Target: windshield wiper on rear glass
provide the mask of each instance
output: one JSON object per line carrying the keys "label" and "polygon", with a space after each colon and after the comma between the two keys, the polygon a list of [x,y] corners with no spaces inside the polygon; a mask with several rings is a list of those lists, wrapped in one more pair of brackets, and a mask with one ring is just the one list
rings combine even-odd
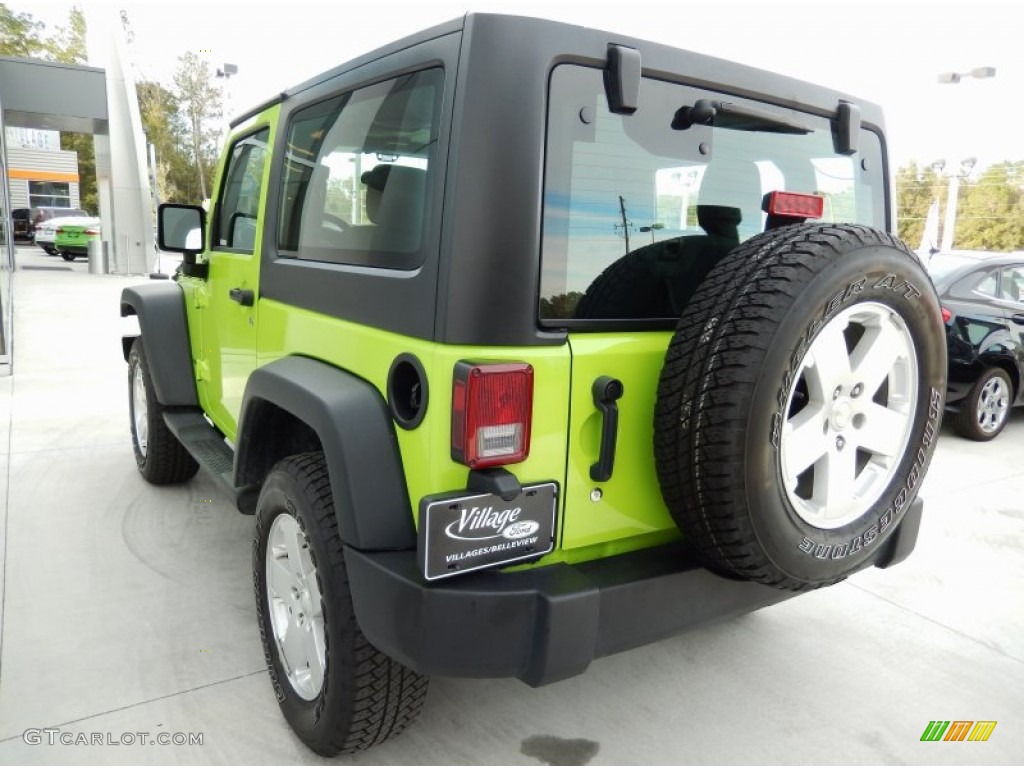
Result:
{"label": "windshield wiper on rear glass", "polygon": [[681,107],[674,116],[671,127],[676,130],[685,130],[694,125],[702,125],[734,130],[771,133],[804,134],[812,133],[813,129],[807,126],[772,113],[728,102],[708,99],[699,99],[694,105]]}

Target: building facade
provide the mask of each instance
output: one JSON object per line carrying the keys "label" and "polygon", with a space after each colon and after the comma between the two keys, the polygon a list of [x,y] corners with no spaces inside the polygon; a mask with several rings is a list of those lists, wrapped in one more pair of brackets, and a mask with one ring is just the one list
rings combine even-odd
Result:
{"label": "building facade", "polygon": [[8,165],[8,178],[11,208],[30,208],[38,206],[80,207],[80,191],[77,152],[60,149],[60,135],[58,131],[8,127],[6,131],[6,141]]}

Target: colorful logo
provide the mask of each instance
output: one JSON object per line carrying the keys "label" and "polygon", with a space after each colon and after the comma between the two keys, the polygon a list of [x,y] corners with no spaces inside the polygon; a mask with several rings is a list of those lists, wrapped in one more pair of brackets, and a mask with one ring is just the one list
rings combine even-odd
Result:
{"label": "colorful logo", "polygon": [[987,741],[997,725],[997,721],[930,721],[920,739],[922,741]]}

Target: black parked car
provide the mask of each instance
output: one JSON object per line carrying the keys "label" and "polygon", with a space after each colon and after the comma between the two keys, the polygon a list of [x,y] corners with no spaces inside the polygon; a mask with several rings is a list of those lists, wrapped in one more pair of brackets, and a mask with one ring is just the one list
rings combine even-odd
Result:
{"label": "black parked car", "polygon": [[31,218],[31,211],[27,208],[12,209],[13,237],[14,241],[23,240],[32,241],[34,236],[34,230]]}
{"label": "black parked car", "polygon": [[933,256],[928,266],[940,298],[947,336],[949,373],[948,382],[947,409],[956,413],[952,425],[962,437],[980,441],[992,440],[1006,426],[1011,406],[1024,404],[1024,388],[1020,385],[1024,377],[1024,254],[990,256],[986,254],[940,254]]}

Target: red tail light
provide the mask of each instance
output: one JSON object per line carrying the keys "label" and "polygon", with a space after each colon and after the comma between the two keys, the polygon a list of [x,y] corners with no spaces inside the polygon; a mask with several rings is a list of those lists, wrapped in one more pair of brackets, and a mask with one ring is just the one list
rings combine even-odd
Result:
{"label": "red tail light", "polygon": [[944,323],[949,323],[952,318],[953,314],[949,309],[945,307],[941,307],[941,313],[942,319]]}
{"label": "red tail light", "polygon": [[453,384],[451,450],[453,459],[474,469],[516,463],[525,460],[529,453],[532,414],[533,370],[530,365],[520,363],[476,365],[461,361],[455,365]]}
{"label": "red tail light", "polygon": [[824,211],[824,197],[814,195],[790,192],[775,191],[769,194],[769,199],[765,208],[766,212],[776,216],[817,219],[821,217]]}
{"label": "red tail light", "polygon": [[55,234],[62,234],[66,231],[63,229],[65,228],[59,227],[55,230]]}
{"label": "red tail light", "polygon": [[94,236],[100,234],[100,230],[93,228],[89,228],[83,231],[85,235],[90,235]]}

